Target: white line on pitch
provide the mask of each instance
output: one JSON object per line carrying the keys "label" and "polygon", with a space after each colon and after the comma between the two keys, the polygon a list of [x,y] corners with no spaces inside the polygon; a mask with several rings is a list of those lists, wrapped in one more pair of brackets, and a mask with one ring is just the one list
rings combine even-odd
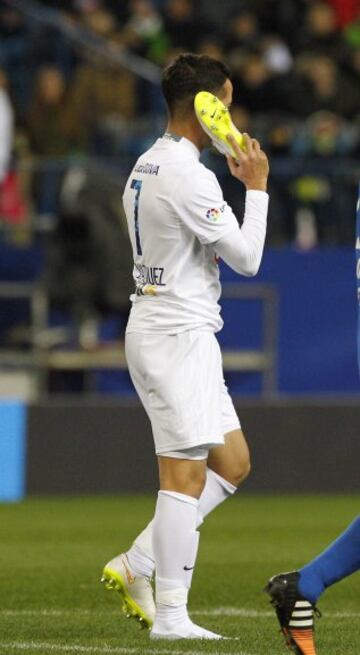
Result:
{"label": "white line on pitch", "polygon": [[[52,642],[37,642],[33,641],[29,642],[13,641],[15,642],[0,642],[0,648],[15,649],[25,651],[33,650],[50,652],[54,651],[68,653],[91,653],[101,655],[134,655],[145,652],[149,655],[200,655],[201,651],[187,651],[164,649],[147,648],[144,650],[144,645],[134,648],[103,646],[83,646],[74,644],[72,645],[60,644]],[[213,655],[252,655],[241,651],[237,651],[230,653],[216,651]]]}
{"label": "white line on pitch", "polygon": [[[39,615],[40,616],[58,617],[75,615],[82,616],[101,616],[102,614],[111,615],[122,615],[118,610],[104,610],[80,608],[74,608],[70,609],[24,609],[20,610],[12,609],[0,609],[0,616],[28,616],[30,617]],[[269,617],[275,614],[271,611],[260,611],[242,608],[222,607],[209,610],[196,610],[190,611],[190,614],[196,616],[206,616],[210,617],[223,616],[235,616],[249,618]]]}
{"label": "white line on pitch", "polygon": [[[24,609],[20,610],[12,609],[6,609],[0,610],[0,616],[7,617],[16,616],[33,617],[40,616],[57,617],[77,615],[80,616],[101,616],[102,614],[111,615],[122,615],[118,610],[104,610],[80,608],[72,608],[70,609],[35,609],[31,610]],[[270,610],[256,610],[244,608],[232,607],[220,607],[207,610],[201,609],[190,611],[190,614],[194,616],[214,617],[221,616],[227,617],[260,618],[266,618],[275,616],[274,612]],[[339,612],[329,611],[325,615],[330,618],[360,618],[360,612],[348,611]]]}
{"label": "white line on pitch", "polygon": [[[195,615],[212,617],[221,616],[232,617],[230,616],[248,618],[262,618],[275,617],[275,612],[270,610],[254,610],[242,608],[237,608],[225,607],[223,608],[216,608],[209,610],[198,610],[190,611],[190,615]],[[327,611],[324,614],[325,617],[348,619],[346,618],[360,618],[360,611],[345,611],[341,612],[335,611]]]}
{"label": "white line on pitch", "polygon": [[206,609],[202,610],[201,609],[192,611],[189,612],[193,615],[214,617],[219,616],[233,616],[249,618],[262,618],[267,617],[274,616],[274,611],[265,610],[255,610],[243,608],[229,607],[221,607],[207,610]]}

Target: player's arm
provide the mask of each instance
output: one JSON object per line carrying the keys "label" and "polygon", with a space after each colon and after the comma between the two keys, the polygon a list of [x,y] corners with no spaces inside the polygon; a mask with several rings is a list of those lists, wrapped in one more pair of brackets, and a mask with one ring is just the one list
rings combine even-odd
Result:
{"label": "player's arm", "polygon": [[247,276],[252,276],[257,273],[261,262],[266,233],[267,213],[268,207],[267,180],[269,172],[269,166],[267,158],[256,139],[252,139],[245,134],[246,151],[241,150],[234,139],[230,136],[232,146],[238,158],[227,157],[228,165],[232,175],[247,186],[244,219],[241,228],[236,228],[222,237],[214,244],[217,253],[234,271]]}

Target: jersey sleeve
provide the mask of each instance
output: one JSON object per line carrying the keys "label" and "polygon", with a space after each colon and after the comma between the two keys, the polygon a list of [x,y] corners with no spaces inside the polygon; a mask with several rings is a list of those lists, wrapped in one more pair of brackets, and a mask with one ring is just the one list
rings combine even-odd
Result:
{"label": "jersey sleeve", "polygon": [[215,174],[201,165],[200,169],[190,170],[183,177],[178,186],[175,201],[175,209],[181,221],[199,240],[204,245],[213,243],[238,226],[238,222],[230,206],[225,202],[221,188]]}

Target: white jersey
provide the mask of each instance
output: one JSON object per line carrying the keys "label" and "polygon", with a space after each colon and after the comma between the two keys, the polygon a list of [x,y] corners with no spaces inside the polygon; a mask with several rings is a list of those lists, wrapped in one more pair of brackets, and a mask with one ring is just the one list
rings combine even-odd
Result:
{"label": "white jersey", "polygon": [[178,138],[166,134],[139,158],[128,179],[123,196],[123,200],[134,257],[134,278],[137,292],[131,296],[132,306],[126,332],[150,333],[157,332],[173,334],[192,329],[205,329],[215,332],[221,329],[223,324],[218,303],[221,292],[218,266],[213,244],[239,225],[231,208],[225,201],[216,176],[199,161],[200,153],[194,144],[185,138]]}

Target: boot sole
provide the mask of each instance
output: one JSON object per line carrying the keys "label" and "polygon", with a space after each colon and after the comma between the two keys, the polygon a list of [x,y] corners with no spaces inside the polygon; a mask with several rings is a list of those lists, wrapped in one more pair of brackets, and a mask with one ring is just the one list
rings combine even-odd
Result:
{"label": "boot sole", "polygon": [[136,602],[131,596],[127,590],[126,584],[121,574],[105,567],[102,574],[101,582],[107,590],[114,591],[120,596],[122,603],[122,610],[126,617],[127,618],[134,618],[140,625],[144,629],[150,629],[152,626],[152,620],[147,616]]}

